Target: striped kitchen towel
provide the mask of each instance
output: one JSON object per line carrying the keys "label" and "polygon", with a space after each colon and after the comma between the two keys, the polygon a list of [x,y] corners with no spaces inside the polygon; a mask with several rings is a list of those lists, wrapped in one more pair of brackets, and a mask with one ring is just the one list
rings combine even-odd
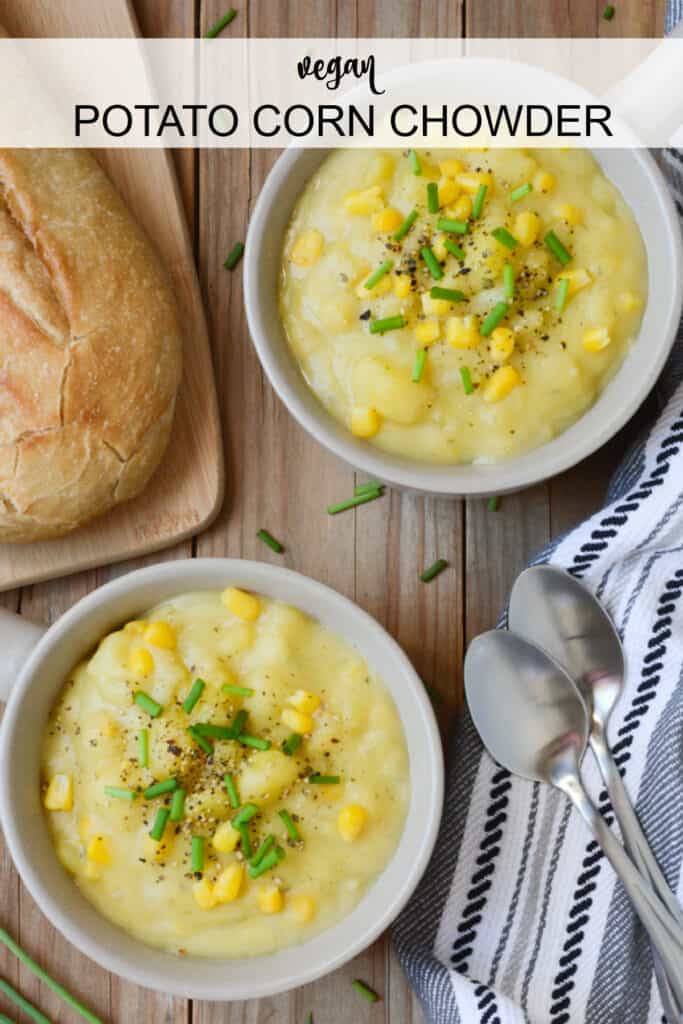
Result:
{"label": "striped kitchen towel", "polygon": [[[456,732],[448,776],[444,815],[435,854],[420,887],[395,926],[393,942],[430,1024],[660,1024],[663,1018],[647,938],[611,868],[565,797],[547,787],[520,780],[494,763],[485,751],[466,710]],[[618,628],[627,652],[627,686],[610,722],[610,741],[648,838],[671,885],[682,895],[683,825],[683,389],[683,329],[661,382],[664,409],[644,440],[627,459],[610,486],[607,507],[546,550],[538,559],[562,566],[586,583],[606,606]],[[583,765],[587,786],[608,821],[614,820],[592,756]],[[664,165],[683,219],[683,155],[665,153]]]}

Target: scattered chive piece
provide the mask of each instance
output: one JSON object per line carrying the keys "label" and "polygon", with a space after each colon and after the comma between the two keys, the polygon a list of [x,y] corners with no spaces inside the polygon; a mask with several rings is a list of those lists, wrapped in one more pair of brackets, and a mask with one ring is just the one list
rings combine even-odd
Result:
{"label": "scattered chive piece", "polygon": [[394,260],[388,259],[379,264],[379,266],[364,283],[364,288],[371,291],[378,283],[392,268],[394,264]]}
{"label": "scattered chive piece", "polygon": [[3,1013],[0,1013],[0,1024],[14,1024],[14,1022],[7,1016]]}
{"label": "scattered chive piece", "polygon": [[261,860],[257,866],[250,865],[248,871],[251,878],[256,878],[277,865],[282,860],[285,855],[284,851],[281,847],[277,846],[270,850]]}
{"label": "scattered chive piece", "polygon": [[113,786],[104,786],[104,791],[106,795],[114,798],[132,801],[137,798],[137,791],[126,788]]}
{"label": "scattered chive piece", "polygon": [[355,486],[354,491],[354,496],[358,496],[367,493],[374,492],[382,488],[383,485],[378,481],[373,480]]}
{"label": "scattered chive piece", "polygon": [[608,4],[603,11],[602,17],[606,21],[611,21],[615,14],[615,9],[614,5]]}
{"label": "scattered chive piece", "polygon": [[472,219],[478,219],[481,214],[488,190],[488,186],[485,184],[481,184],[478,189],[473,202],[472,209]]}
{"label": "scattered chive piece", "polygon": [[322,775],[319,773],[313,773],[308,780],[310,784],[315,784],[328,785],[339,784],[341,780],[340,776]]}
{"label": "scattered chive piece", "polygon": [[204,750],[207,755],[213,754],[213,746],[207,739],[196,732],[194,727],[190,726],[187,731],[197,744]]}
{"label": "scattered chive piece", "polygon": [[375,334],[403,328],[407,324],[405,319],[401,314],[373,321],[370,323],[370,333]]}
{"label": "scattered chive piece", "polygon": [[327,511],[329,515],[335,515],[339,513],[376,499],[382,496],[382,491],[378,488],[374,491],[368,491],[336,504],[327,507]]}
{"label": "scattered chive piece", "polygon": [[193,727],[196,736],[214,739],[236,739],[234,731],[232,726],[224,726],[207,723],[196,723]]}
{"label": "scattered chive piece", "polygon": [[501,244],[511,251],[515,250],[518,244],[518,240],[504,227],[495,228],[492,232],[493,237]]}
{"label": "scattered chive piece", "polygon": [[240,826],[237,830],[240,834],[241,840],[241,847],[244,858],[249,859],[252,857],[253,853],[247,825],[245,824]]}
{"label": "scattered chive piece", "polygon": [[158,842],[162,838],[170,813],[169,808],[161,807],[157,812],[152,828],[149,834],[152,839]]}
{"label": "scattered chive piece", "polygon": [[465,301],[466,297],[464,293],[458,289],[454,289],[437,286],[432,286],[429,293],[431,298],[436,299],[443,299],[455,303]]}
{"label": "scattered chive piece", "polygon": [[155,701],[149,695],[143,691],[136,691],[134,698],[135,703],[150,715],[150,717],[155,718],[159,716],[163,710],[161,705],[160,705]]}
{"label": "scattered chive piece", "polygon": [[193,684],[182,706],[184,712],[190,714],[197,703],[206,685],[204,681],[198,678]]}
{"label": "scattered chive piece", "polygon": [[224,693],[247,697],[253,696],[255,691],[251,688],[230,684],[225,684],[221,687]]}
{"label": "scattered chive piece", "polygon": [[143,797],[148,800],[167,793],[172,792],[178,788],[178,781],[174,778],[169,778],[153,784],[143,791]]}
{"label": "scattered chive piece", "polygon": [[449,563],[444,559],[439,559],[421,574],[420,578],[423,583],[427,583],[434,579],[438,575],[447,568]]}
{"label": "scattered chive piece", "polygon": [[519,201],[533,191],[533,186],[529,181],[511,191],[509,195],[510,200],[514,203]]}
{"label": "scattered chive piece", "polygon": [[185,788],[177,788],[173,794],[170,810],[170,820],[173,822],[178,822],[183,820],[186,794]]}
{"label": "scattered chive piece", "polygon": [[396,231],[393,236],[394,241],[400,241],[407,235],[418,216],[418,210],[413,209]]}
{"label": "scattered chive piece", "polygon": [[272,550],[276,553],[281,554],[284,550],[284,546],[265,529],[261,529],[257,531],[256,536]]}
{"label": "scattered chive piece", "polygon": [[141,729],[138,734],[138,745],[140,766],[145,768],[149,766],[149,729]]}
{"label": "scattered chive piece", "polygon": [[223,264],[224,268],[230,271],[234,270],[242,257],[245,247],[242,242],[236,242]]}
{"label": "scattered chive piece", "polygon": [[233,21],[237,14],[237,12],[234,8],[230,8],[223,17],[216,22],[206,33],[206,38],[215,38]]}
{"label": "scattered chive piece", "polygon": [[421,255],[429,270],[431,275],[436,280],[443,278],[443,271],[436,256],[433,251],[428,245],[420,249]]}
{"label": "scattered chive piece", "polygon": [[248,718],[248,712],[244,709],[240,709],[236,714],[231,725],[231,729],[233,734],[233,738],[237,738],[241,733]]}
{"label": "scattered chive piece", "polygon": [[429,182],[427,185],[427,204],[429,212],[433,214],[438,213],[439,208],[438,191],[438,185],[434,182]]}
{"label": "scattered chive piece", "polygon": [[503,291],[505,298],[510,299],[514,298],[515,288],[515,279],[514,270],[511,264],[506,263],[503,268]]}
{"label": "scattered chive piece", "polygon": [[247,803],[232,820],[232,824],[235,829],[239,829],[242,825],[246,825],[254,817],[259,813],[259,807],[252,803]]}
{"label": "scattered chive piece", "polygon": [[256,867],[258,866],[274,844],[275,842],[274,836],[268,835],[263,841],[257,850],[253,855],[250,861],[251,866]]}
{"label": "scattered chive piece", "polygon": [[295,842],[301,842],[301,836],[294,821],[289,813],[285,808],[277,812],[285,827],[290,839]]}
{"label": "scattered chive piece", "polygon": [[205,841],[203,836],[193,835],[191,841],[191,868],[193,873],[202,872],[205,864]]}
{"label": "scattered chive piece", "polygon": [[480,328],[480,335],[483,337],[488,337],[504,318],[508,312],[509,308],[507,302],[502,301],[495,304],[486,317]]}
{"label": "scattered chive piece", "polygon": [[4,979],[0,979],[0,991],[36,1024],[51,1024],[50,1020],[27,1000],[8,983]]}
{"label": "scattered chive piece", "polygon": [[293,732],[282,744],[282,751],[288,756],[293,756],[294,754],[301,744],[302,740],[302,735]]}
{"label": "scattered chive piece", "polygon": [[314,1024],[313,1020],[313,1016],[312,1012],[309,1012],[309,1013],[306,1020],[306,1024]]}
{"label": "scattered chive piece", "polygon": [[544,240],[546,245],[562,265],[566,265],[571,262],[572,256],[562,243],[555,233],[551,230],[546,235]]}
{"label": "scattered chive piece", "polygon": [[469,395],[473,393],[474,389],[471,377],[471,373],[469,367],[460,367],[460,374],[465,394]]}
{"label": "scattered chive piece", "polygon": [[271,741],[247,734],[240,734],[237,738],[240,743],[245,746],[262,751],[266,751],[270,749],[272,745]]}
{"label": "scattered chive piece", "polygon": [[352,982],[352,987],[367,1001],[373,1003],[377,1002],[380,998],[377,992],[376,992],[363,982],[357,979]]}
{"label": "scattered chive piece", "polygon": [[443,247],[460,261],[465,260],[465,251],[450,239],[443,239]]}
{"label": "scattered chive piece", "polygon": [[564,310],[568,296],[569,282],[568,278],[563,278],[559,281],[555,301],[555,309],[560,313]]}
{"label": "scattered chive piece", "polygon": [[427,350],[423,348],[416,351],[412,372],[411,378],[414,383],[418,383],[421,381],[427,356]]}
{"label": "scattered chive piece", "polygon": [[422,171],[422,166],[416,151],[411,149],[408,154],[408,160],[412,171],[414,175],[421,175]]}
{"label": "scattered chive piece", "polygon": [[239,796],[232,775],[226,774],[224,777],[224,781],[228,795],[230,804],[233,809],[239,808],[240,804]]}
{"label": "scattered chive piece", "polygon": [[497,496],[492,496],[488,499],[487,506],[489,511],[493,512],[497,511],[501,499]]}
{"label": "scattered chive piece", "polygon": [[442,231],[459,234],[466,234],[469,229],[468,222],[452,218],[440,217],[437,222],[437,228]]}

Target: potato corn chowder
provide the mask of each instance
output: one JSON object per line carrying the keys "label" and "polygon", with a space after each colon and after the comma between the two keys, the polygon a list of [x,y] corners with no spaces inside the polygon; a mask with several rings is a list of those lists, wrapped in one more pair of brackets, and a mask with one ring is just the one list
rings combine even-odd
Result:
{"label": "potato corn chowder", "polygon": [[149,945],[183,954],[234,958],[263,954],[303,941],[347,915],[390,859],[399,842],[410,797],[407,751],[398,712],[382,683],[356,651],[296,608],[230,587],[223,592],[190,593],[168,601],[104,638],[93,655],[72,672],[51,715],[43,744],[43,800],[57,854],[85,895],[106,917]]}
{"label": "potato corn chowder", "polygon": [[301,195],[286,235],[280,293],[281,316],[291,348],[307,382],[329,413],[356,435],[386,451],[425,462],[456,463],[495,462],[529,451],[563,432],[589,408],[620,364],[640,325],[647,287],[646,255],[637,224],[623,199],[586,150],[462,150],[416,151],[337,150],[324,161]]}

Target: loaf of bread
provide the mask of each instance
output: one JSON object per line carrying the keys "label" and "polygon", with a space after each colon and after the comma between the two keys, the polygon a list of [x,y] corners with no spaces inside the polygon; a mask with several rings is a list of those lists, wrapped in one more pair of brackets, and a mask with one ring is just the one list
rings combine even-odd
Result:
{"label": "loaf of bread", "polygon": [[85,150],[16,150],[0,149],[0,541],[28,541],[59,536],[141,492],[158,465],[168,442],[181,370],[181,336],[173,295],[157,256],[102,169]]}

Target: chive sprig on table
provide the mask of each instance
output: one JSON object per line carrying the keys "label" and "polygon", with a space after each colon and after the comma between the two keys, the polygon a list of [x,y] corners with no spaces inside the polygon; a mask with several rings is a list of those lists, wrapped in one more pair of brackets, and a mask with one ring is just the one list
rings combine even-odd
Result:
{"label": "chive sprig on table", "polygon": [[182,706],[184,712],[190,714],[200,698],[206,685],[204,681],[198,678],[193,684]]}
{"label": "chive sprig on table", "polygon": [[354,495],[353,497],[327,507],[327,513],[330,515],[335,515],[374,500],[382,496],[382,489],[378,488],[375,490],[370,490]]}
{"label": "chive sprig on table", "polygon": [[498,510],[500,504],[500,500],[499,496],[492,496],[488,499],[487,506],[489,511],[494,512]]}
{"label": "chive sprig on table", "polygon": [[352,982],[352,987],[367,1001],[373,1003],[377,1002],[380,998],[377,992],[375,991],[362,981],[357,979]]}
{"label": "chive sprig on table", "polygon": [[274,552],[280,554],[284,552],[284,546],[265,529],[258,529],[256,536]]}
{"label": "chive sprig on table", "polygon": [[224,268],[230,271],[234,270],[241,259],[245,249],[244,243],[238,240],[234,245],[223,264]]}
{"label": "chive sprig on table", "polygon": [[0,991],[36,1024],[51,1024],[50,1019],[34,1006],[17,991],[4,979],[0,979]]}
{"label": "chive sprig on table", "polygon": [[237,14],[237,12],[234,8],[230,8],[206,33],[206,38],[215,38],[233,21]]}
{"label": "chive sprig on table", "polygon": [[377,491],[382,489],[383,485],[378,481],[373,480],[358,484],[354,487],[354,495],[357,496],[363,494]]}
{"label": "chive sprig on table", "polygon": [[428,568],[421,574],[420,578],[423,583],[427,583],[431,581],[448,567],[448,561],[444,559],[438,559]]}

